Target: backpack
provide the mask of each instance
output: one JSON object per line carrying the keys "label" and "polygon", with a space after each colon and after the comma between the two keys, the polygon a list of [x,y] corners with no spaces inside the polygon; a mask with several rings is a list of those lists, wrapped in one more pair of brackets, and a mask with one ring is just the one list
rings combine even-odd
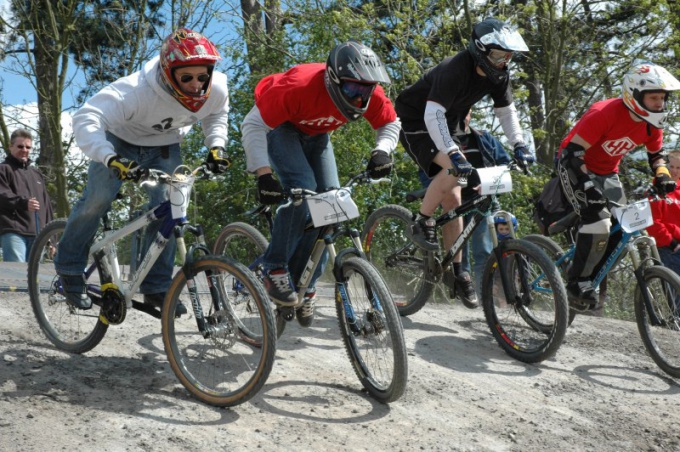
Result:
{"label": "backpack", "polygon": [[548,226],[557,221],[563,218],[568,214],[573,211],[573,208],[563,194],[560,180],[558,176],[553,176],[546,184],[534,205],[534,212],[533,216],[534,220],[538,226],[540,231],[544,235],[548,236]]}

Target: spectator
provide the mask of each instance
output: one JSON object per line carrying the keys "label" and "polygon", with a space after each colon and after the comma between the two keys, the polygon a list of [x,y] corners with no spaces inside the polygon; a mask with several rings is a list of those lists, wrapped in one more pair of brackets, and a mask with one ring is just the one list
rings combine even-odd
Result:
{"label": "spectator", "polygon": [[[55,262],[68,302],[80,309],[89,309],[92,303],[85,293],[83,270],[87,263],[88,252],[103,215],[110,207],[124,180],[136,177],[139,167],[157,169],[172,174],[181,163],[180,142],[192,126],[200,121],[205,137],[205,144],[209,149],[207,164],[213,171],[220,172],[230,165],[224,151],[227,139],[228,103],[227,77],[213,68],[220,57],[216,47],[202,34],[181,27],[164,40],[159,56],[146,63],[142,70],[116,81],[93,96],[73,117],[74,134],[79,147],[90,159],[87,185],[82,196],[74,207],[59,245]],[[173,236],[139,288],[145,303],[160,309],[170,284],[174,266],[175,243]],[[151,207],[165,200],[165,186],[148,187]],[[156,221],[147,227],[143,248],[144,252],[156,237],[161,222]],[[186,313],[186,308],[179,303],[175,315]]]}
{"label": "spectator", "polygon": [[10,143],[10,153],[0,166],[0,241],[2,246],[3,258],[4,262],[27,262],[31,247],[40,228],[53,219],[53,213],[44,177],[36,167],[32,166],[29,156],[32,149],[32,136],[30,132],[24,129],[17,129],[11,134]]}
{"label": "spectator", "polygon": [[[258,192],[261,203],[276,204],[284,200],[286,189],[303,188],[320,192],[340,185],[330,133],[348,122],[365,117],[378,134],[367,168],[373,178],[385,177],[390,173],[393,163],[390,155],[397,145],[400,123],[392,105],[379,83],[390,83],[390,79],[379,57],[369,48],[355,41],[348,41],[337,46],[331,51],[326,64],[320,63],[301,64],[285,72],[267,76],[258,83],[255,89],[255,105],[245,118],[242,125],[243,143],[247,160],[247,169],[258,176]],[[289,307],[298,303],[294,285],[301,275],[316,238],[313,233],[305,235],[303,230],[309,214],[306,203],[279,208],[275,218],[269,246],[264,255],[265,285],[270,297],[278,304]],[[317,270],[306,292],[303,305],[295,312],[301,326],[310,326],[314,317],[315,283],[323,270],[327,255]],[[278,180],[273,177],[272,169],[277,173]]]}
{"label": "spectator", "polygon": [[[535,160],[526,147],[513,100],[508,65],[515,52],[529,50],[518,32],[510,29],[504,22],[493,18],[488,18],[474,26],[468,48],[444,60],[425,74],[414,84],[406,88],[397,98],[395,107],[403,126],[399,139],[409,154],[432,181],[426,192],[413,231],[413,241],[423,249],[434,250],[439,248],[433,215],[439,205],[447,212],[461,204],[461,191],[458,177],[449,174],[450,168],[463,177],[471,172],[472,166],[461,151],[458,141],[453,134],[473,106],[485,96],[490,95],[493,101],[495,114],[498,118],[517,159],[529,163]],[[468,304],[477,304],[475,292],[469,273],[462,270],[461,255],[457,253],[453,261],[453,275],[458,291]],[[450,221],[442,230],[444,248],[449,249],[462,230],[462,221]]]}
{"label": "spectator", "polygon": [[[647,229],[648,233],[655,239],[661,259],[664,265],[680,275],[680,185],[672,192],[666,195],[667,202],[655,202],[651,203],[652,214],[654,219],[654,224]],[[680,178],[680,150],[673,150],[668,153],[668,168],[672,179],[677,182]]]}

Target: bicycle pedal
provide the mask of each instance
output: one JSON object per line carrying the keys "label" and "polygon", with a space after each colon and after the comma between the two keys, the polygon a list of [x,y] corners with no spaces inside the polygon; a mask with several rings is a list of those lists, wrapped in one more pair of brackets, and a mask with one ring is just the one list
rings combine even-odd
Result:
{"label": "bicycle pedal", "polygon": [[295,308],[293,307],[277,307],[277,310],[280,314],[283,319],[289,322],[293,320],[295,317]]}

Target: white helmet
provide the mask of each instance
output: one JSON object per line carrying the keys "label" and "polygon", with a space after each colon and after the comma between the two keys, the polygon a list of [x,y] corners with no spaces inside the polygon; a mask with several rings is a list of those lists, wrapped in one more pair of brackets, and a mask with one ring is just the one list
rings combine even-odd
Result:
{"label": "white helmet", "polygon": [[[663,128],[668,116],[667,105],[669,93],[672,91],[680,90],[680,82],[663,67],[647,62],[634,65],[624,77],[623,84],[623,101],[627,108],[640,118],[656,128]],[[645,92],[664,92],[666,97],[663,110],[659,112],[651,111],[646,108],[643,101]]]}

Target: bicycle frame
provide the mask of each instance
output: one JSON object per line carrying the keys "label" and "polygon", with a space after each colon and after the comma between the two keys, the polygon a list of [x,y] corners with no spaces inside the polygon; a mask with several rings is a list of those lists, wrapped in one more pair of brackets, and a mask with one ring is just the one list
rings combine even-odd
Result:
{"label": "bicycle frame", "polygon": [[[123,296],[127,308],[133,307],[132,297],[136,294],[144,279],[165,248],[172,234],[175,235],[181,262],[186,263],[187,251],[183,236],[183,230],[178,226],[186,226],[188,222],[185,216],[173,213],[173,199],[169,199],[139,215],[134,219],[118,229],[112,229],[107,217],[104,217],[104,232],[103,237],[95,242],[90,248],[89,255],[93,257],[94,263],[84,271],[87,279],[98,269],[102,279],[99,286],[89,283],[86,290],[88,294],[101,299],[107,290],[116,290]],[[123,279],[117,254],[116,244],[120,239],[133,234],[157,220],[162,220],[156,237],[141,260],[130,273],[128,281]],[[190,227],[199,238],[203,236],[202,227]],[[182,201],[184,209],[188,204],[188,199]],[[169,186],[174,182],[165,181]]]}

